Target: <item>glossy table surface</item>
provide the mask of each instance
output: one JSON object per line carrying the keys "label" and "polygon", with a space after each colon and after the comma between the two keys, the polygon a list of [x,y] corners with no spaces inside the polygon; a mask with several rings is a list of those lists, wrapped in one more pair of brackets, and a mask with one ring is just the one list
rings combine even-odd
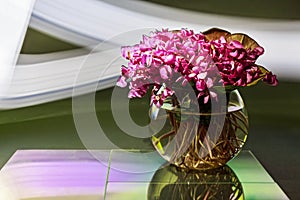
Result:
{"label": "glossy table surface", "polygon": [[94,150],[90,151],[82,150],[18,150],[0,171],[0,199],[41,200],[83,199],[94,200],[98,199],[115,200],[137,200],[164,199],[168,198],[177,199],[228,199],[288,199],[284,192],[272,178],[255,157],[251,151],[242,151],[224,167],[217,169],[205,171],[184,171],[166,163],[156,152],[131,150]]}

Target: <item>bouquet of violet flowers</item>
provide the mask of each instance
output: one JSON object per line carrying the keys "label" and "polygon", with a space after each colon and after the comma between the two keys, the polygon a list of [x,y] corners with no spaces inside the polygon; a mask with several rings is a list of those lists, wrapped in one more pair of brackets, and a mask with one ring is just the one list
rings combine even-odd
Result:
{"label": "bouquet of violet flowers", "polygon": [[132,98],[137,97],[142,98],[150,88],[152,90],[151,103],[157,107],[161,107],[166,99],[175,94],[173,87],[179,87],[183,88],[190,84],[193,88],[199,100],[200,106],[207,104],[209,100],[217,100],[218,95],[214,85],[222,83],[226,90],[232,90],[239,87],[250,86],[255,84],[261,80],[272,85],[277,85],[276,75],[259,65],[255,63],[258,57],[264,53],[264,49],[256,42],[248,36],[244,34],[232,34],[223,30],[214,28],[202,33],[196,33],[192,30],[183,29],[179,31],[170,31],[165,29],[151,33],[149,36],[144,35],[140,44],[122,47],[122,56],[129,61],[127,66],[122,65],[122,74],[117,83],[118,86],[123,87],[129,86],[130,91],[127,97]]}
{"label": "bouquet of violet flowers", "polygon": [[[159,31],[151,32],[148,36],[144,35],[140,43],[135,45],[122,47],[122,55],[128,62],[128,66],[122,66],[122,74],[117,83],[119,87],[129,87],[128,98],[143,97],[149,89],[151,91],[150,104],[153,118],[157,118],[157,113],[160,108],[164,108],[168,110],[176,110],[178,107],[193,110],[194,106],[199,106],[201,113],[207,113],[211,112],[211,104],[218,101],[218,97],[234,90],[240,87],[251,86],[261,81],[271,85],[277,85],[277,81],[276,76],[262,66],[256,64],[256,59],[264,53],[264,49],[258,43],[248,36],[240,33],[232,34],[224,30],[214,28],[202,33],[196,33],[192,30],[184,29],[172,31],[165,29]],[[208,127],[197,131],[194,134],[200,142],[194,142],[192,147],[187,148],[197,150],[201,147],[205,147],[209,152],[208,158],[201,159],[201,163],[205,163],[218,157],[216,151],[224,155],[225,147],[229,142],[224,140],[221,141],[207,142],[215,145],[222,144],[222,147],[213,149],[210,145],[203,145]],[[228,120],[232,122],[228,129],[224,131],[224,135],[229,129],[235,130],[240,129],[245,132],[242,128],[237,125],[236,121],[244,117],[236,114]],[[173,120],[172,125],[176,128],[170,132],[176,134],[180,122],[170,115],[170,118]],[[194,166],[200,164],[193,158],[189,158],[185,157],[179,161],[182,163],[193,160],[191,165]],[[240,142],[235,141],[235,144],[228,147],[229,151],[235,151],[241,146]],[[154,137],[156,147],[162,150],[160,139],[165,136],[158,138]],[[191,93],[189,88],[192,88],[193,94],[196,98],[191,98]],[[180,124],[188,130],[190,125]],[[178,144],[177,150],[182,148],[181,144]],[[184,155],[192,155],[190,151]],[[246,124],[243,118],[241,123]],[[177,143],[185,143],[185,140]],[[230,138],[225,135],[224,138]],[[166,153],[165,149],[162,154]]]}

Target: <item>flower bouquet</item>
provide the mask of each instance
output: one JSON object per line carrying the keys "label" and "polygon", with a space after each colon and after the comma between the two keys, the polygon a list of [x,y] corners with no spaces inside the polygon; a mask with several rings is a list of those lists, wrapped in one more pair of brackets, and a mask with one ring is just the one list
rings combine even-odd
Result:
{"label": "flower bouquet", "polygon": [[157,151],[168,161],[180,167],[191,169],[208,169],[222,166],[240,151],[246,139],[248,132],[248,118],[243,101],[237,89],[241,87],[254,85],[261,80],[271,85],[277,85],[276,76],[263,67],[255,63],[258,57],[264,53],[264,49],[260,45],[247,35],[238,33],[232,34],[224,30],[214,28],[201,33],[196,33],[192,30],[184,29],[171,31],[167,29],[150,33],[148,36],[144,35],[140,43],[132,46],[122,47],[122,56],[128,60],[128,66],[122,66],[122,74],[117,83],[121,87],[129,87],[129,98],[142,98],[147,92],[151,90],[150,105],[150,115],[153,120],[161,121],[167,116],[168,122],[161,131],[153,131],[152,142]]}

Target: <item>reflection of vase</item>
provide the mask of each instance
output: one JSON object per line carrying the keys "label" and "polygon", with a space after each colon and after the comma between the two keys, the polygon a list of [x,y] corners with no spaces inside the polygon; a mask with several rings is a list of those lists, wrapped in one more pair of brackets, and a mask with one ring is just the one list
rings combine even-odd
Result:
{"label": "reflection of vase", "polygon": [[[155,134],[152,138],[152,142],[155,147],[162,157],[171,163],[183,168],[203,170],[215,168],[223,166],[240,151],[247,137],[248,131],[248,119],[244,104],[238,90],[235,90],[227,93],[227,105],[226,112],[210,113],[197,113],[183,112],[171,110],[166,110],[169,122],[165,126],[160,132]],[[158,116],[156,120],[160,120],[162,116]]]}
{"label": "reflection of vase", "polygon": [[225,165],[225,166],[215,169],[199,171],[200,170],[191,170],[187,171],[181,168],[171,165],[165,167],[158,170],[154,175],[152,179],[148,188],[147,199],[150,200],[163,200],[167,199],[178,200],[192,200],[205,199],[214,200],[231,199],[240,200],[244,199],[243,191],[241,183],[235,174],[232,169]]}

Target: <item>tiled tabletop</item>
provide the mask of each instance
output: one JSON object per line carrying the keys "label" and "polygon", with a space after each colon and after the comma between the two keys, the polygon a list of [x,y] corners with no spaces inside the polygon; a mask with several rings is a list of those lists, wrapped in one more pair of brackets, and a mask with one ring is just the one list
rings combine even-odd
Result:
{"label": "tiled tabletop", "polygon": [[241,151],[237,157],[230,161],[226,167],[215,170],[208,171],[186,172],[169,165],[154,152],[131,150],[132,151],[120,150],[95,150],[91,151],[81,150],[18,150],[11,158],[4,167],[0,170],[0,199],[15,200],[88,200],[135,200],[165,199],[169,194],[172,198],[183,199],[195,199],[200,196],[213,197],[219,197],[216,199],[229,199],[229,194],[232,198],[239,199],[289,199],[250,151]]}

